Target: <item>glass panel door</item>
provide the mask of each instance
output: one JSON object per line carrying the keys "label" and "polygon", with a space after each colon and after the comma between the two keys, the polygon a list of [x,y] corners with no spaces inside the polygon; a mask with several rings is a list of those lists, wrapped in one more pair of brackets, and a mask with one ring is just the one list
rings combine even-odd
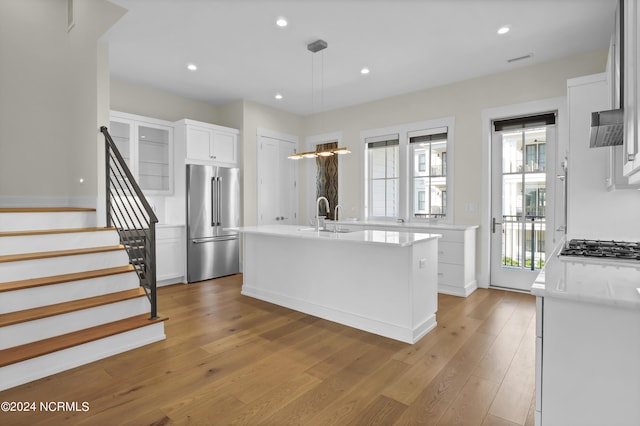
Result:
{"label": "glass panel door", "polygon": [[547,179],[546,158],[548,139],[553,138],[554,126],[547,126],[524,128],[494,132],[492,140],[492,165],[491,281],[491,285],[529,291],[536,276],[545,263],[546,209],[547,205],[546,192]]}
{"label": "glass panel door", "polygon": [[138,178],[140,186],[144,190],[166,192],[171,191],[171,172],[170,149],[170,133],[169,129],[140,124],[138,127]]}

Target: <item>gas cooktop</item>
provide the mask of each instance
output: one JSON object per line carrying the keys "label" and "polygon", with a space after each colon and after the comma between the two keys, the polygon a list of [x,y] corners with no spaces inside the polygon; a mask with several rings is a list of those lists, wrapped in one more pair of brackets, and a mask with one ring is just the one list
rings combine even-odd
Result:
{"label": "gas cooktop", "polygon": [[605,240],[572,239],[568,243],[560,252],[560,256],[574,256],[599,258],[630,260],[640,260],[640,242],[609,241]]}

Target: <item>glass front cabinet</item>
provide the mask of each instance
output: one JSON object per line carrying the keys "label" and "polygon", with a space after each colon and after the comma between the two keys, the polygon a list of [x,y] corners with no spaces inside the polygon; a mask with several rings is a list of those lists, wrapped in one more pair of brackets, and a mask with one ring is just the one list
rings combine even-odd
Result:
{"label": "glass front cabinet", "polygon": [[147,194],[166,195],[173,193],[173,126],[171,122],[120,112],[112,111],[110,115],[110,122],[109,131],[117,147],[143,191]]}

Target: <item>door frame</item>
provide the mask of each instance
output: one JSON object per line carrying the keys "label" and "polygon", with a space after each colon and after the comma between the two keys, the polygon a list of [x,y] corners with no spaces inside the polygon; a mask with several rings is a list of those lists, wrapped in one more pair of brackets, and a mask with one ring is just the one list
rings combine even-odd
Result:
{"label": "door frame", "polygon": [[[554,153],[557,148],[557,124],[526,128],[511,129],[498,132],[492,131],[492,161],[497,161],[501,164],[492,163],[492,183],[491,190],[492,212],[492,220],[490,236],[491,245],[490,258],[490,287],[526,292],[533,283],[540,269],[521,267],[511,268],[505,267],[503,261],[505,237],[504,231],[508,223],[515,225],[518,230],[518,240],[521,244],[517,251],[522,250],[526,259],[526,236],[520,233],[525,231],[518,225],[528,226],[525,222],[526,212],[523,205],[522,215],[518,222],[506,222],[503,215],[505,198],[504,189],[504,171],[502,166],[504,162],[504,133],[519,134],[522,143],[523,167],[526,163],[525,135],[527,131],[544,127],[546,144],[545,155],[545,165],[556,163],[553,159]],[[553,197],[553,188],[555,177],[555,167],[545,167],[545,193],[550,195],[549,200],[546,204],[544,224],[545,228],[544,253],[549,254],[553,250],[554,244],[546,238],[547,231],[553,239],[553,228],[546,225],[557,223],[555,212],[556,201]],[[518,173],[511,173],[510,176],[522,178],[522,202],[525,203],[526,177],[524,169]],[[496,220],[494,229],[493,220]],[[540,252],[540,246],[536,250]],[[550,151],[549,156],[546,151]],[[499,193],[500,197],[495,196]],[[513,117],[504,117],[508,119]]]}
{"label": "door frame", "polygon": [[[491,145],[492,131],[491,126],[493,121],[507,117],[532,115],[552,111],[557,111],[556,134],[556,146],[552,149],[547,149],[547,164],[552,176],[561,174],[561,168],[560,164],[566,153],[568,146],[568,131],[569,125],[566,104],[566,96],[565,96],[485,109],[481,110],[482,122],[482,193],[490,195],[481,199],[481,225],[478,231],[477,261],[479,266],[478,277],[478,287],[490,288],[491,232]],[[558,197],[561,193],[557,180],[555,179],[547,185],[547,200],[553,200],[554,205],[552,214],[547,220],[547,230],[554,230],[547,237],[553,246],[557,245],[564,234],[556,230],[556,224],[561,217],[561,201]]]}
{"label": "door frame", "polygon": [[[263,128],[257,128],[256,137],[256,179],[255,183],[256,185],[255,204],[256,224],[259,223],[260,206],[259,199],[260,180],[262,172],[261,168],[260,155],[261,150],[260,149],[261,137],[265,137],[291,143],[293,143],[297,150],[299,150],[298,140],[298,136],[287,134]],[[294,205],[297,206],[298,216],[298,222],[300,217],[299,194],[299,188],[294,194]],[[299,183],[299,170],[296,163],[294,167],[294,178],[297,183]]]}

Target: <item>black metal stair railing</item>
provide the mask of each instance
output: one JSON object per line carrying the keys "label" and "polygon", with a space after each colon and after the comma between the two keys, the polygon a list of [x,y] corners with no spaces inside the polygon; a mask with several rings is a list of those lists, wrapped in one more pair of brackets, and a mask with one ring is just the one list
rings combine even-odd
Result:
{"label": "black metal stair railing", "polygon": [[156,272],[155,225],[158,221],[156,216],[108,131],[107,127],[103,126],[99,129],[105,137],[106,187],[106,225],[115,227],[126,250],[131,264],[135,270],[151,304],[150,315],[151,320],[157,317]]}

